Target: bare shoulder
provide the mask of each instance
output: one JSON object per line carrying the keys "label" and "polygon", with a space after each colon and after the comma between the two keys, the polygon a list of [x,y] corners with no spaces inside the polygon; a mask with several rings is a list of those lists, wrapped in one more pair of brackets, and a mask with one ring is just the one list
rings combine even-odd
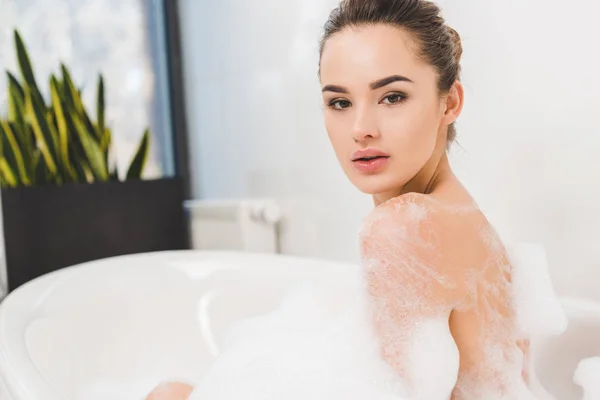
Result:
{"label": "bare shoulder", "polygon": [[417,193],[408,193],[393,198],[378,206],[369,213],[363,222],[362,233],[384,235],[395,233],[399,235],[403,233],[407,240],[419,238],[423,240],[423,244],[434,243],[441,239],[440,235],[467,233],[469,225],[481,223],[485,219],[475,204],[454,204],[441,201],[429,195]]}
{"label": "bare shoulder", "polygon": [[368,232],[380,232],[385,228],[390,229],[404,227],[412,224],[417,225],[431,219],[432,215],[436,213],[436,208],[431,199],[425,195],[414,193],[409,193],[395,197],[379,205],[372,210],[363,221],[363,231]]}
{"label": "bare shoulder", "polygon": [[377,207],[364,219],[361,234],[361,245],[364,254],[372,253],[375,247],[381,249],[382,244],[411,252],[411,256],[415,257],[433,267],[441,273],[453,276],[458,279],[472,266],[480,264],[489,250],[489,244],[497,240],[495,233],[487,220],[476,204],[450,203],[441,201],[431,196],[417,193],[409,193],[392,199]]}

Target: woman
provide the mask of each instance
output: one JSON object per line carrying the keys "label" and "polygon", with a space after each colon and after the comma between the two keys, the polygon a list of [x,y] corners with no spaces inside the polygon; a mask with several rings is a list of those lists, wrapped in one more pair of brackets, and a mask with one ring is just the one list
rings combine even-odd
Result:
{"label": "woman", "polygon": [[[519,399],[536,398],[530,390],[534,380],[527,363],[528,339],[518,327],[511,283],[513,270],[502,243],[467,191],[453,173],[448,161],[447,150],[457,136],[454,124],[463,107],[463,90],[460,80],[461,41],[458,34],[446,25],[437,6],[425,0],[344,0],[332,13],[326,24],[321,46],[320,72],[326,129],[339,161],[346,175],[359,190],[372,195],[376,207],[364,221],[360,236],[369,315],[379,348],[379,355],[402,381],[402,392],[388,398],[431,399]],[[152,394],[149,399],[186,399],[193,389],[185,384],[171,384]]]}

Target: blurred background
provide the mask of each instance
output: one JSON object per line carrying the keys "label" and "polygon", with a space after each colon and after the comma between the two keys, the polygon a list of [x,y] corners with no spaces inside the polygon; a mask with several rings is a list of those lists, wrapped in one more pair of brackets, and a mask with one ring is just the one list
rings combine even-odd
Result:
{"label": "blurred background", "polygon": [[[152,178],[174,175],[171,119],[168,92],[168,70],[164,15],[161,1],[146,0],[100,1],[57,0],[0,0],[0,66],[19,76],[19,66],[14,44],[13,29],[18,29],[27,45],[36,76],[40,82],[40,90],[47,99],[50,94],[48,84],[43,84],[52,73],[56,73],[61,62],[68,66],[74,80],[81,89],[84,103],[91,108],[95,107],[97,78],[99,73],[103,74],[106,86],[106,108],[107,122],[115,128],[115,140],[116,160],[123,169],[135,150],[142,132],[149,125],[154,143],[149,156],[145,177]],[[7,113],[9,102],[8,80],[3,78],[0,82],[0,108]]]}
{"label": "blurred background", "polygon": [[[90,117],[93,132],[97,132],[98,76],[103,75],[106,125],[112,129],[108,173],[116,164],[122,183],[140,147],[143,131],[149,127],[150,144],[143,153],[144,169],[136,181],[174,181],[178,184],[147,193],[136,189],[130,193],[75,195],[104,200],[138,197],[127,213],[160,193],[169,199],[141,215],[154,216],[155,237],[147,237],[136,247],[124,248],[116,232],[123,231],[123,219],[102,217],[95,204],[96,217],[86,217],[91,226],[99,220],[112,220],[102,228],[113,238],[102,253],[89,252],[60,261],[64,264],[128,252],[195,247],[197,242],[185,236],[167,243],[164,238],[182,230],[193,236],[189,213],[178,215],[184,201],[200,208],[212,201],[271,198],[278,205],[277,251],[286,254],[358,262],[356,236],[361,220],[372,207],[372,199],[353,188],[340,170],[324,129],[317,71],[318,43],[324,22],[337,0],[215,0],[0,0],[0,66],[21,79],[20,65],[15,46],[14,28],[18,30],[26,46],[41,94],[52,111],[49,75],[60,74],[60,63],[67,65]],[[600,5],[590,0],[580,0],[568,7],[558,0],[503,1],[479,0],[439,0],[447,20],[463,38],[463,80],[467,102],[457,125],[458,141],[450,153],[453,166],[507,242],[522,241],[541,243],[547,250],[554,284],[559,294],[600,299],[597,288],[600,277],[600,161],[596,160],[600,139],[596,113],[600,106],[600,61],[595,41],[600,35],[596,19]],[[21,255],[31,251],[9,241],[10,229],[24,219],[7,223],[8,215],[25,215],[39,221],[30,228],[47,232],[40,241],[52,233],[38,211],[25,208],[23,197],[14,197],[7,186],[2,193],[8,276],[10,282],[10,247],[18,247]],[[10,110],[9,78],[0,77],[0,116],[5,119]],[[85,140],[76,133],[84,158],[94,177],[92,154],[85,151]],[[43,204],[63,204],[75,196],[63,191]],[[141,225],[121,237],[130,237],[149,228]],[[13,261],[21,271],[34,261]],[[160,233],[165,221],[179,221]],[[62,218],[70,218],[73,208],[68,206]],[[6,205],[21,204],[20,214]],[[94,184],[97,180],[85,178],[85,183]]]}

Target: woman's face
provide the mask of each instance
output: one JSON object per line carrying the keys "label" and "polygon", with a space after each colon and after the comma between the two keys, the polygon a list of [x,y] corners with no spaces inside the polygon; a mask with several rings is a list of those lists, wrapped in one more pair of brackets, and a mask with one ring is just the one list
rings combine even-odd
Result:
{"label": "woman's face", "polygon": [[437,87],[438,75],[434,68],[417,57],[415,44],[409,34],[398,28],[382,24],[357,28],[347,28],[333,35],[327,40],[321,59],[320,72],[326,129],[342,168],[352,183],[361,191],[371,194],[398,192],[422,169],[440,145],[444,147],[448,123],[444,118],[445,102],[440,98]]}

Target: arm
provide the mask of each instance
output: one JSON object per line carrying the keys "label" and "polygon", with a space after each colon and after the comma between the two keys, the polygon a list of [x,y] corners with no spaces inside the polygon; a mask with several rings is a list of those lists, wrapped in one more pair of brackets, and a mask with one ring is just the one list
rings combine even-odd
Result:
{"label": "arm", "polygon": [[146,400],[188,400],[193,390],[193,387],[185,383],[175,382],[168,382],[158,385],[146,398]]}

